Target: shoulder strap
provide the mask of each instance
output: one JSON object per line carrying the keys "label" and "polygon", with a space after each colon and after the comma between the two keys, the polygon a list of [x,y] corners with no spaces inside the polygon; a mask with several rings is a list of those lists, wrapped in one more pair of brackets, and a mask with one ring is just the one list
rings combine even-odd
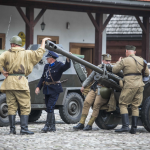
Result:
{"label": "shoulder strap", "polygon": [[143,65],[137,61],[134,57],[131,56],[135,61],[143,67],[142,72],[143,77],[144,76],[147,64],[147,62],[146,64],[144,60],[143,63],[144,61],[144,65]]}
{"label": "shoulder strap", "polygon": [[55,82],[52,77],[49,66],[48,68],[49,74],[53,82],[55,83]]}
{"label": "shoulder strap", "polygon": [[139,64],[144,67],[142,64],[137,61],[134,57],[130,56],[131,57]]}
{"label": "shoulder strap", "polygon": [[[13,61],[13,63],[11,64],[11,66],[9,67],[9,70],[7,70],[9,72],[13,66],[15,62],[15,61]],[[16,56],[14,60],[17,60],[17,54],[16,54]],[[12,50],[11,49],[9,49],[9,52],[12,52]],[[19,52],[17,51],[17,53]],[[11,54],[10,54],[11,55]],[[11,56],[10,56],[11,57]]]}

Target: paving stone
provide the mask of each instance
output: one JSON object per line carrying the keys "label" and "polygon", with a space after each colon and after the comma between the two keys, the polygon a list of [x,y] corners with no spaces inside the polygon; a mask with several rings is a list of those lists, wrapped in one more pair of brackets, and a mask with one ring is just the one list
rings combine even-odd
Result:
{"label": "paving stone", "polygon": [[[46,113],[44,112],[43,111],[42,115],[39,120],[34,123],[29,123],[29,129],[35,132],[35,134],[33,135],[20,135],[20,121],[18,115],[17,117],[17,121],[16,125],[17,135],[9,135],[9,127],[0,127],[0,150],[50,150],[48,149],[55,150],[109,150],[149,150],[150,148],[150,134],[142,127],[138,127],[138,132],[136,135],[132,135],[129,133],[120,134],[114,132],[114,130],[102,130],[97,127],[95,123],[93,126],[93,130],[88,132],[82,131],[77,131],[73,130],[73,124],[65,124],[61,119],[58,111],[55,111],[56,119],[56,126],[57,130],[56,132],[40,133],[40,132],[44,125],[46,117]],[[89,117],[90,119],[91,112],[91,110],[87,118],[86,123],[87,124]],[[116,127],[120,129],[120,126]]]}

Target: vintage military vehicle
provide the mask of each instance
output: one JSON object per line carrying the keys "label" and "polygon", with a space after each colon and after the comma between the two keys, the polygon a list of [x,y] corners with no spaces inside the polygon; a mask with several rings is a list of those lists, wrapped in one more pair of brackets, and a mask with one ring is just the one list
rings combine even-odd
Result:
{"label": "vintage military vehicle", "polygon": [[[51,41],[47,41],[46,48],[50,50],[54,51],[67,57],[87,67],[88,67],[96,72],[97,72],[94,78],[97,82],[104,86],[113,90],[115,99],[116,101],[116,110],[112,111],[113,112],[108,112],[105,110],[100,110],[99,115],[96,120],[95,123],[102,129],[114,129],[117,125],[121,123],[121,118],[120,111],[118,105],[119,97],[122,89],[119,84],[119,82],[123,77],[123,72],[121,71],[117,74],[116,75],[112,73],[112,66],[110,65],[103,65],[103,68],[98,67],[92,64],[73,55],[71,55],[66,51],[63,50],[63,49],[52,42]],[[143,100],[142,104],[139,108],[140,114],[138,122],[139,127],[140,126],[144,126],[146,130],[150,132],[150,78],[149,80],[145,82],[144,92],[143,96]],[[129,113],[130,122],[131,124],[131,108],[129,105],[128,109]]]}
{"label": "vintage military vehicle", "polygon": [[[86,79],[87,75],[86,69],[80,64],[76,62],[72,61],[71,64],[71,68],[64,72],[60,81],[62,81],[63,93],[61,93],[57,102],[55,108],[58,109],[61,117],[64,122],[69,124],[72,123],[76,123],[78,122],[80,118],[83,105],[83,102],[84,98],[80,91],[81,86],[82,82]],[[33,122],[39,119],[41,115],[42,111],[46,109],[43,92],[41,91],[39,95],[35,95],[35,89],[43,72],[44,66],[47,62],[45,56],[47,52],[46,52],[43,57],[41,61],[35,66],[34,67],[32,73],[26,78],[28,78],[31,95],[31,113],[29,116],[29,122]],[[6,96],[4,93],[0,93],[0,126],[5,126],[9,125],[9,122],[7,114],[7,110],[8,108],[6,102]],[[60,54],[59,53],[59,57],[57,60],[62,62],[65,63],[66,57]],[[30,45],[28,49],[37,50],[40,45],[34,44],[36,45]],[[5,77],[1,74],[0,75],[0,87]],[[78,57],[82,57],[83,59],[83,55],[77,56]],[[1,54],[4,51],[0,50]]]}

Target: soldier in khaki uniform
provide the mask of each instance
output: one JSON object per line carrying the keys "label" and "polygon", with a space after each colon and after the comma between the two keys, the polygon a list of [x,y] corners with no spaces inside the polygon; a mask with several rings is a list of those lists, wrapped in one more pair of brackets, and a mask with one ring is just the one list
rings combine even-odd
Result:
{"label": "soldier in khaki uniform", "polygon": [[[132,126],[130,132],[130,133],[135,134],[136,132],[137,124],[139,113],[139,107],[141,103],[143,98],[143,94],[144,86],[142,75],[142,70],[144,67],[144,62],[143,58],[134,55],[136,54],[136,50],[135,52],[136,47],[128,45],[126,47],[126,58],[122,59],[121,56],[119,60],[114,66],[112,71],[113,73],[117,73],[121,70],[123,70],[124,75],[123,82],[123,87],[119,100],[119,104],[120,110],[122,117],[122,128],[114,131],[117,132],[128,132],[129,130],[129,124],[128,111],[127,109],[128,105],[131,105],[132,111]],[[147,65],[144,74],[146,75],[144,76],[149,76],[149,71]]]}
{"label": "soldier in khaki uniform", "polygon": [[6,78],[2,84],[1,87],[1,91],[4,91],[6,94],[6,100],[8,107],[8,111],[10,126],[10,134],[16,134],[15,127],[15,119],[16,113],[18,109],[18,105],[19,105],[21,113],[20,119],[21,123],[21,127],[20,134],[34,134],[34,133],[28,130],[28,114],[29,116],[31,110],[30,97],[30,93],[28,83],[28,81],[26,77],[27,76],[31,73],[34,66],[35,65],[41,60],[45,51],[45,41],[49,39],[50,38],[43,38],[41,46],[38,50],[34,51],[30,50],[25,50],[24,48],[20,47],[22,45],[22,41],[20,37],[18,36],[13,36],[11,40],[10,41],[11,45],[11,49],[5,52],[0,55],[0,71]]}
{"label": "soldier in khaki uniform", "polygon": [[[93,82],[93,86],[92,84],[91,89],[87,95],[85,100],[84,103],[83,110],[82,108],[82,113],[80,121],[77,126],[72,127],[77,130],[81,130],[83,129],[85,131],[92,130],[92,126],[99,113],[100,107],[107,103],[109,101],[105,99],[104,99],[99,95],[97,93],[97,82],[94,82],[94,77],[96,73],[94,70],[89,76],[83,83],[82,85],[81,92],[84,92],[84,88],[89,87],[87,86],[91,84],[91,82]],[[91,118],[88,123],[86,127],[84,127],[85,121],[88,114],[89,110],[92,105],[93,105],[93,112]],[[105,55],[101,55],[103,56],[103,61],[101,61],[105,64],[110,64],[111,62],[111,55],[107,54],[103,54]],[[99,66],[101,66],[100,64]]]}

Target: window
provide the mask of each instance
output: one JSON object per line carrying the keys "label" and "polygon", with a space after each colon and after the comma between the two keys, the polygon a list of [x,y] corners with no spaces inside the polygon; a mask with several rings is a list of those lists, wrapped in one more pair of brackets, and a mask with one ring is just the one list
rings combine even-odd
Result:
{"label": "window", "polygon": [[37,44],[41,44],[42,39],[46,37],[52,38],[51,39],[51,41],[56,44],[59,44],[59,36],[48,36],[38,35],[37,38]]}

